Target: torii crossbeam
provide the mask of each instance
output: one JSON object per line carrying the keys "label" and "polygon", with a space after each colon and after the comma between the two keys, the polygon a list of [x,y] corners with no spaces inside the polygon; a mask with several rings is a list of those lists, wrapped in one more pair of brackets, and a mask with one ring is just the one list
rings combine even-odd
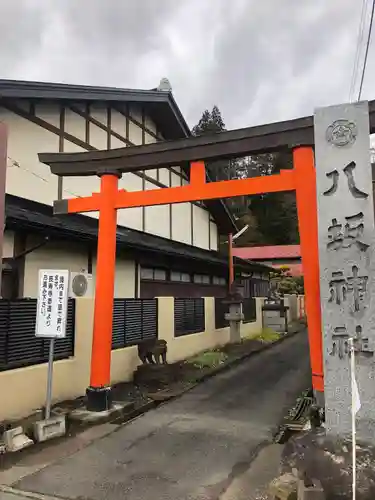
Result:
{"label": "torii crossbeam", "polygon": [[[270,130],[271,126],[267,126],[267,134],[261,136],[260,127],[213,135],[207,139],[197,138],[186,139],[179,150],[176,145],[179,141],[138,146],[116,150],[71,154],[67,153],[39,154],[40,160],[50,166],[52,173],[64,176],[98,175],[101,179],[100,192],[88,197],[55,201],[54,206],[55,213],[71,213],[99,211],[99,223],[93,341],[92,349],[90,386],[87,390],[88,410],[105,411],[111,406],[110,370],[111,362],[112,323],[115,272],[117,209],[150,206],[282,191],[296,191],[302,261],[304,272],[307,316],[313,389],[321,394],[324,389],[323,374],[319,274],[316,186],[311,120],[307,118],[283,123],[284,133],[280,128],[280,124],[273,125],[278,132]],[[275,143],[278,149],[293,147],[293,169],[283,171],[278,175],[214,182],[206,182],[205,164],[203,160],[237,156],[262,151],[275,150]],[[190,161],[190,185],[135,192],[118,189],[118,180],[124,172],[181,164]],[[226,142],[222,139],[234,133],[239,137],[231,137]],[[222,151],[225,142],[227,154]],[[298,123],[294,128],[289,123]]]}

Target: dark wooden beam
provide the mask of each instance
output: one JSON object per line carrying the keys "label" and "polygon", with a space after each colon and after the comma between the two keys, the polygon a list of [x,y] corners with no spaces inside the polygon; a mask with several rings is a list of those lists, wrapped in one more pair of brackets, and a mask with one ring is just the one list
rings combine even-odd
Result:
{"label": "dark wooden beam", "polygon": [[139,121],[130,114],[130,106],[127,102],[123,109],[119,106],[113,105],[113,109],[117,110],[116,111],[127,119],[127,123],[131,122],[132,123],[140,128],[149,135],[157,140],[159,140],[159,136],[146,126],[142,118],[141,117],[142,122]]}
{"label": "dark wooden beam", "polygon": [[85,142],[89,144],[90,144],[90,123],[89,119],[90,115],[90,103],[86,103],[85,110],[86,117],[85,118]]}
{"label": "dark wooden beam", "polygon": [[72,111],[83,118],[85,118],[88,122],[93,124],[99,128],[107,133],[107,145],[108,143],[108,137],[112,136],[116,138],[125,144],[129,145],[133,145],[131,142],[121,135],[111,129],[110,124],[111,123],[110,116],[111,111],[109,107],[107,109],[108,114],[107,117],[107,124],[103,124],[98,120],[80,109],[74,105],[70,103],[69,107]]}
{"label": "dark wooden beam", "polygon": [[[43,153],[39,155],[40,161],[49,165],[53,174],[60,175],[95,175],[98,170],[104,167],[114,169],[120,172],[132,172],[170,166],[183,165],[187,162],[199,160],[211,161],[249,155],[290,149],[299,146],[313,146],[314,139],[313,116],[248,128],[241,129],[204,136],[186,138],[173,141],[159,142],[146,145],[122,148],[109,151],[97,151],[93,152],[56,154]],[[371,133],[375,133],[375,100],[369,103]]]}
{"label": "dark wooden beam", "polygon": [[[60,127],[59,142],[59,152],[63,152],[64,150],[64,134],[63,136],[65,129],[65,109],[64,104],[60,104],[60,112],[59,123]],[[62,176],[58,176],[58,191],[57,196],[60,201],[63,197],[63,178]]]}
{"label": "dark wooden beam", "polygon": [[107,106],[107,149],[110,150],[111,148],[111,133],[112,135],[111,127],[112,117],[111,110],[110,106]]}

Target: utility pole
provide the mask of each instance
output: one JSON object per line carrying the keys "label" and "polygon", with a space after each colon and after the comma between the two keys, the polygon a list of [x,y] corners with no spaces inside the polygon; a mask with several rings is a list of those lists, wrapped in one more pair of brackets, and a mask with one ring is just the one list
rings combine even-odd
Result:
{"label": "utility pole", "polygon": [[236,239],[247,231],[249,227],[249,224],[247,224],[239,231],[233,236],[232,232],[228,236],[228,256],[229,262],[228,260],[229,272],[229,283],[228,285],[229,293],[231,292],[233,283],[234,281],[234,270],[233,249],[233,243]]}

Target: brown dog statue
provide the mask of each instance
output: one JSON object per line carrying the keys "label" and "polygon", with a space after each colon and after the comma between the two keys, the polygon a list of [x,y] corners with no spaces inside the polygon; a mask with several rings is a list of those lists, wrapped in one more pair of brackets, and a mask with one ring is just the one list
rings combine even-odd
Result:
{"label": "brown dog statue", "polygon": [[138,344],[138,355],[143,364],[147,364],[147,362],[150,364],[167,364],[166,356],[167,352],[167,343],[165,340],[153,339],[145,340]]}

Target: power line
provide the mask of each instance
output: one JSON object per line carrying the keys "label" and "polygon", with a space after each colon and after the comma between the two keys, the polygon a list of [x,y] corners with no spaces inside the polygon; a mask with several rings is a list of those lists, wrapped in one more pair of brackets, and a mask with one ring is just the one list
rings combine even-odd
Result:
{"label": "power line", "polygon": [[365,15],[367,8],[367,0],[362,0],[362,7],[360,20],[358,34],[357,39],[356,50],[352,75],[349,94],[349,100],[352,101],[354,93],[357,76],[358,67],[360,56],[362,42],[363,38],[364,28]]}
{"label": "power line", "polygon": [[[49,183],[50,183],[50,180],[29,169],[24,167],[20,165],[20,163],[9,156],[7,157],[11,164],[6,168],[10,168],[13,167],[18,168],[44,182]],[[78,198],[82,197],[82,195],[79,195],[69,190],[65,189],[63,189],[64,192],[68,194]]]}
{"label": "power line", "polygon": [[362,71],[358,98],[359,101],[361,98],[364,79],[367,64],[369,48],[371,39],[373,23],[374,18],[375,6],[375,0],[373,0],[372,3],[372,7],[369,27],[367,40],[366,47],[365,56]]}

